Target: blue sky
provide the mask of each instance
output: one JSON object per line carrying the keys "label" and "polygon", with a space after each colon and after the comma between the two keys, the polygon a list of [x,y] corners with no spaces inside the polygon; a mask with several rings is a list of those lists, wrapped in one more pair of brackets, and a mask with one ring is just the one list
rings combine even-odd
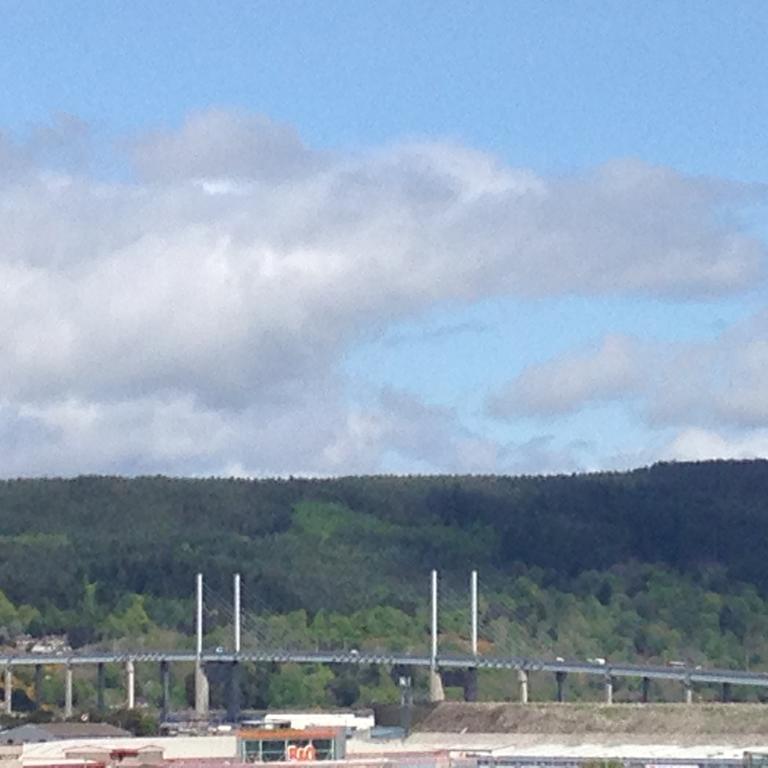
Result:
{"label": "blue sky", "polygon": [[12,246],[3,258],[6,373],[0,382],[0,447],[10,474],[109,472],[316,474],[392,471],[547,472],[634,466],[658,460],[768,454],[768,357],[765,353],[765,207],[768,8],[763,2],[187,2],[45,2],[0,0],[0,221]]}
{"label": "blue sky", "polygon": [[237,106],[296,124],[310,143],[343,148],[377,145],[411,136],[450,137],[503,155],[508,161],[542,169],[569,170],[617,157],[632,156],[693,172],[764,181],[766,166],[762,125],[768,100],[765,85],[768,63],[762,54],[768,11],[762,2],[491,2],[247,2],[188,2],[183,12],[172,2],[6,2],[3,8],[0,116],[4,125],[22,129],[30,122],[44,122],[56,111],[74,113],[105,131],[118,133],[181,121],[189,112],[215,106]]}

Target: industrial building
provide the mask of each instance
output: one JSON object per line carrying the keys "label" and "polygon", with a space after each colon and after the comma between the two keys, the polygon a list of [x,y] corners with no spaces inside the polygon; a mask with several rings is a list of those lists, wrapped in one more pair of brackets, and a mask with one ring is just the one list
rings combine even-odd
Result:
{"label": "industrial building", "polygon": [[299,729],[289,728],[274,728],[242,729],[238,735],[238,757],[245,762],[311,762],[345,759],[346,729],[339,727],[316,727]]}

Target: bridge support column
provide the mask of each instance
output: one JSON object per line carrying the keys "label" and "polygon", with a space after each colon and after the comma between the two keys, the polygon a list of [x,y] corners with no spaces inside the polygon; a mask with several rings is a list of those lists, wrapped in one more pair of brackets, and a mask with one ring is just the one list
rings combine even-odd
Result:
{"label": "bridge support column", "polygon": [[70,719],[73,715],[73,671],[71,665],[67,664],[65,668],[64,712],[65,719]]}
{"label": "bridge support column", "polygon": [[721,698],[722,702],[726,703],[731,702],[732,698],[732,687],[730,683],[725,682],[722,685],[722,694]]}
{"label": "bridge support column", "polygon": [[97,666],[97,711],[101,713],[105,711],[105,698],[106,676],[106,670],[104,662],[99,662]]}
{"label": "bridge support column", "polygon": [[412,676],[409,674],[399,675],[400,703],[400,725],[406,737],[410,735],[413,710]]}
{"label": "bridge support column", "polygon": [[605,679],[605,702],[608,706],[613,704],[614,680],[612,676],[608,675]]}
{"label": "bridge support column", "polygon": [[13,680],[13,674],[12,667],[9,665],[5,667],[4,674],[4,709],[6,714],[10,715],[13,711],[12,702]]}
{"label": "bridge support column", "polygon": [[685,703],[689,705],[693,703],[693,690],[691,682],[687,679],[684,683],[684,699]]}
{"label": "bridge support column", "polygon": [[565,685],[567,677],[567,673],[563,671],[559,671],[555,673],[557,692],[557,701],[561,703],[565,702]]}
{"label": "bridge support column", "polygon": [[465,670],[463,690],[465,702],[476,702],[478,699],[478,671],[476,667]]}
{"label": "bridge support column", "polygon": [[227,681],[227,720],[235,724],[239,721],[241,706],[241,666],[236,660],[229,665]]}
{"label": "bridge support column", "polygon": [[529,683],[527,670],[518,670],[519,694],[519,699],[521,704],[527,704],[529,700]]}
{"label": "bridge support column", "polygon": [[128,659],[125,663],[126,693],[126,707],[129,711],[135,708],[135,665],[133,659]]}
{"label": "bridge support column", "polygon": [[170,709],[170,663],[166,660],[162,660],[160,664],[161,690],[161,721],[167,720]]}
{"label": "bridge support column", "polygon": [[429,672],[429,697],[431,703],[437,703],[445,700],[444,688],[441,674],[439,670],[432,667]]}
{"label": "bridge support column", "polygon": [[643,677],[641,683],[641,699],[643,703],[648,703],[650,696],[650,678],[646,677]]}
{"label": "bridge support column", "polygon": [[36,664],[34,671],[34,699],[35,709],[40,710],[43,705],[43,696],[42,692],[43,684],[43,666],[40,664]]}
{"label": "bridge support column", "polygon": [[207,718],[209,713],[210,695],[210,688],[205,666],[198,658],[195,665],[195,709],[196,715],[200,718]]}

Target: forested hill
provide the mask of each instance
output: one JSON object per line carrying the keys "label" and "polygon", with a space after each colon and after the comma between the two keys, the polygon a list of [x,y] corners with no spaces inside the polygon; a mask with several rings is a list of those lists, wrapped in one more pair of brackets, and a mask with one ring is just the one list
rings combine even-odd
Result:
{"label": "forested hill", "polygon": [[584,648],[631,657],[686,653],[742,665],[745,642],[759,661],[768,657],[760,642],[768,591],[768,461],[661,464],[633,472],[547,477],[355,477],[335,479],[246,480],[94,477],[0,482],[0,591],[0,624],[38,632],[65,628],[85,642],[160,626],[181,630],[190,626],[194,574],[202,570],[211,589],[227,595],[233,572],[241,572],[250,604],[265,616],[303,610],[307,633],[319,615],[358,616],[376,606],[389,606],[392,618],[419,614],[426,606],[429,568],[439,568],[445,585],[459,594],[472,567],[480,570],[484,599],[483,626],[487,641],[495,646],[559,651],[580,642]]}

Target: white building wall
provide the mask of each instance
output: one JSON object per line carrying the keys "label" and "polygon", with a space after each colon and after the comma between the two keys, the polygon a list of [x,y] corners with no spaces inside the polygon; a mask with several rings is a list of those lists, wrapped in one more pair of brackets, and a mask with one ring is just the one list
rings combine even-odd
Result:
{"label": "white building wall", "polygon": [[373,713],[363,715],[352,712],[340,712],[336,713],[320,712],[284,712],[282,713],[267,713],[264,718],[264,723],[268,725],[289,722],[291,728],[302,729],[313,727],[342,727],[357,730],[368,730],[376,724]]}
{"label": "white building wall", "polygon": [[235,735],[216,735],[214,736],[196,736],[78,739],[72,739],[23,745],[21,760],[24,768],[48,764],[53,762],[60,763],[64,761],[67,751],[91,749],[95,751],[122,749],[137,749],[150,746],[163,750],[164,759],[227,758],[234,759],[237,755],[237,739]]}

